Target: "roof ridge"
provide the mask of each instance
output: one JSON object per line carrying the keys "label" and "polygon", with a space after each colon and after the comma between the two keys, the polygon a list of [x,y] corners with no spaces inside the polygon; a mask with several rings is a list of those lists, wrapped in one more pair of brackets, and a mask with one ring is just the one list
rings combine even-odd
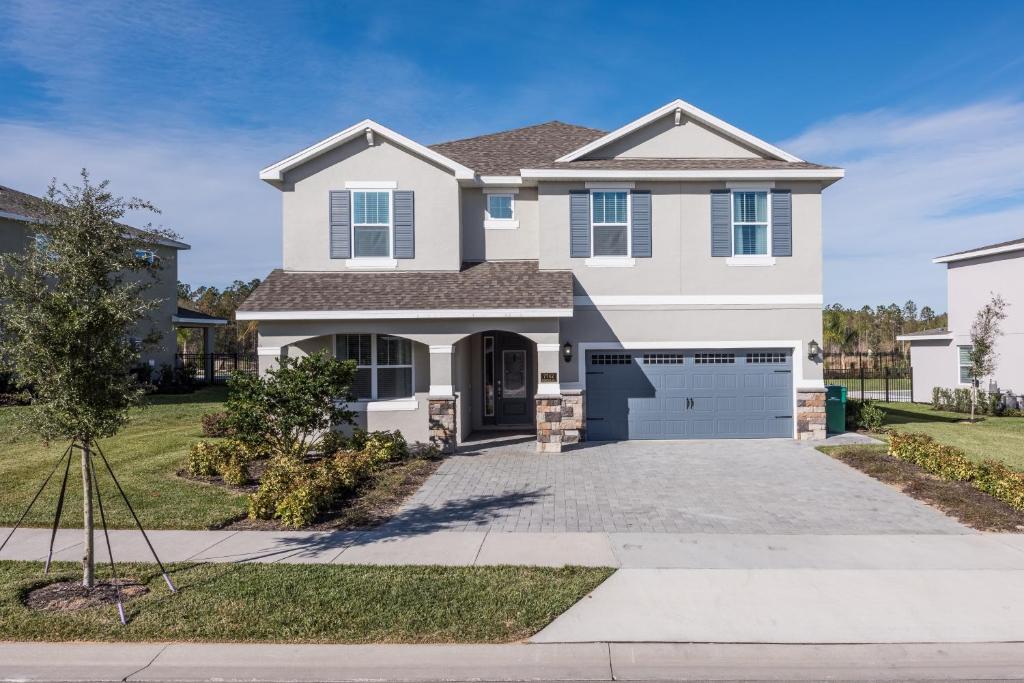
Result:
{"label": "roof ridge", "polygon": [[463,142],[513,133],[555,124],[598,133],[605,134],[603,130],[565,122],[555,119],[553,119],[545,122],[504,130],[462,138],[444,141],[427,145],[432,148],[448,144]]}

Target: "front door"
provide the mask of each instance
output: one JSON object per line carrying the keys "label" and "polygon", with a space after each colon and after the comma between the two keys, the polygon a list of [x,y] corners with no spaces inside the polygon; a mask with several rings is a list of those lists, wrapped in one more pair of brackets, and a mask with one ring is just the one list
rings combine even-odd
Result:
{"label": "front door", "polygon": [[528,340],[515,334],[498,332],[483,333],[484,387],[485,422],[499,425],[529,425],[532,421],[530,386],[530,352]]}

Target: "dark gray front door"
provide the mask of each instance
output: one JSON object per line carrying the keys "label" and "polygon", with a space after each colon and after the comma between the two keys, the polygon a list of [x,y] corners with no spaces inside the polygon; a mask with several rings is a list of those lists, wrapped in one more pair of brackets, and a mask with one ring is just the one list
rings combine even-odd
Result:
{"label": "dark gray front door", "polygon": [[793,437],[792,351],[780,349],[709,350],[589,351],[586,360],[586,406],[588,440]]}
{"label": "dark gray front door", "polygon": [[507,425],[528,425],[532,423],[531,363],[530,341],[518,335],[496,331],[482,333],[483,349],[484,424]]}

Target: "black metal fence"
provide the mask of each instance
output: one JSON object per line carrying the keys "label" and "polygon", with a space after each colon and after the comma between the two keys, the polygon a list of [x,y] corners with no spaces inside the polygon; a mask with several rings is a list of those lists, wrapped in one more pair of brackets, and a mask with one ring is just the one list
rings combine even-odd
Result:
{"label": "black metal fence", "polygon": [[[258,358],[256,354],[236,353],[223,353],[205,354],[191,353],[187,354],[179,353],[176,357],[178,364],[186,369],[196,382],[205,383],[225,383],[233,372],[258,373]],[[212,357],[212,379],[206,376],[207,361],[208,357]]]}
{"label": "black metal fence", "polygon": [[887,367],[910,367],[910,354],[899,351],[883,352],[848,352],[829,352],[823,353],[824,367],[828,369],[840,369],[869,368],[877,370]]}
{"label": "black metal fence", "polygon": [[824,367],[824,384],[829,385],[841,385],[846,387],[848,398],[855,399],[865,399],[892,402],[913,402],[913,371],[909,365],[903,366],[862,367]]}

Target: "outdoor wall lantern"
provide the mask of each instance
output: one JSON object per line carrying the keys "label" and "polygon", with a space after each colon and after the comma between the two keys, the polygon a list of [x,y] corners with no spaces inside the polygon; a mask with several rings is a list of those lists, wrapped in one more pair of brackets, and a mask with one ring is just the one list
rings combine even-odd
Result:
{"label": "outdoor wall lantern", "polygon": [[563,358],[566,363],[571,362],[573,355],[573,348],[570,342],[566,342],[562,348],[562,352]]}
{"label": "outdoor wall lantern", "polygon": [[812,339],[808,344],[808,359],[814,360],[818,358],[821,351],[821,347],[816,341]]}

